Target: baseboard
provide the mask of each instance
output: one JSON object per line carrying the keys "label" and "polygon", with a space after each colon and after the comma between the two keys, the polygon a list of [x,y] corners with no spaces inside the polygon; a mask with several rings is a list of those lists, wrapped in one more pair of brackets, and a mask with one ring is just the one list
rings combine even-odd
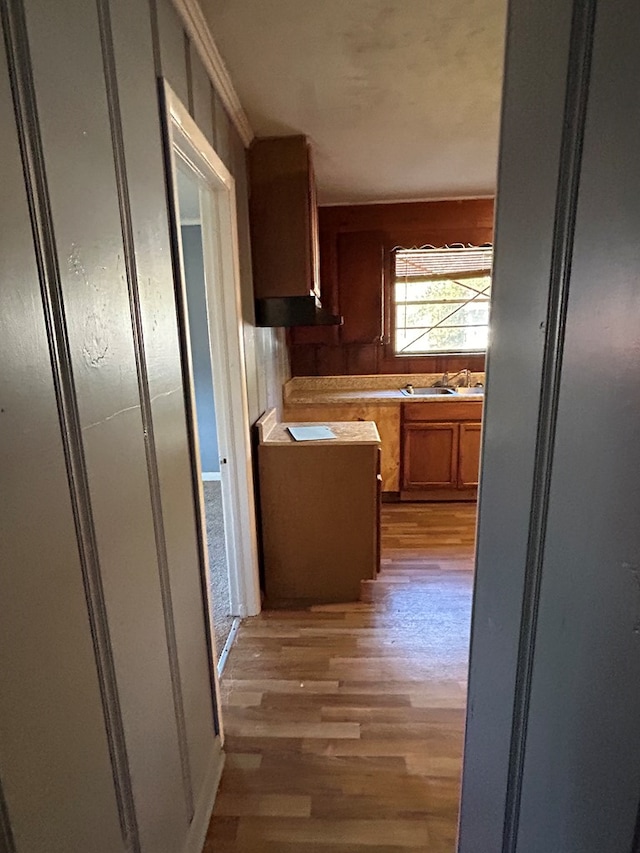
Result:
{"label": "baseboard", "polygon": [[400,502],[418,502],[422,501],[433,502],[473,502],[477,500],[477,488],[462,489],[452,488],[447,489],[405,490],[400,491]]}
{"label": "baseboard", "polygon": [[222,650],[219,655],[218,668],[218,676],[221,677],[227,660],[239,628],[241,620],[237,617],[235,617],[232,624],[231,629]]}
{"label": "baseboard", "polygon": [[202,472],[201,477],[203,481],[221,481],[221,472]]}
{"label": "baseboard", "polygon": [[202,853],[205,840],[223,770],[225,755],[221,748],[220,739],[216,739],[215,751],[210,763],[195,810],[194,816],[189,829],[186,841],[181,853]]}

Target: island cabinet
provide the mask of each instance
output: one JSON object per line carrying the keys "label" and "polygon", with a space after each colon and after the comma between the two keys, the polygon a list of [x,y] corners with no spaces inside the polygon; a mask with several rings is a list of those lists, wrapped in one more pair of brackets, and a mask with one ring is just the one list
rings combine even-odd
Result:
{"label": "island cabinet", "polygon": [[380,405],[373,403],[347,403],[307,405],[297,403],[291,404],[285,398],[283,415],[287,420],[299,422],[339,421],[354,422],[372,421],[376,423],[381,442],[381,468],[382,492],[398,493],[400,488],[399,470],[400,446],[400,403]]}
{"label": "island cabinet", "polygon": [[380,438],[374,422],[322,422],[334,432],[335,438],[316,441],[294,441],[287,428],[296,423],[279,423],[272,409],[258,421],[259,494],[265,598],[267,607],[305,607],[309,605],[358,601],[367,585],[376,578],[380,563]]}
{"label": "island cabinet", "polygon": [[430,401],[423,403],[412,402],[402,405],[401,478],[401,500],[459,501],[476,499],[479,475],[482,401],[456,402]]}

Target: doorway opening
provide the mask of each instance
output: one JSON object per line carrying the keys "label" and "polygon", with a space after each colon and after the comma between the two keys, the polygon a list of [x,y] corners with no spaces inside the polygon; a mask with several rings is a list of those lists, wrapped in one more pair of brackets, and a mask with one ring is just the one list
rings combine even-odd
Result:
{"label": "doorway opening", "polygon": [[165,82],[163,93],[165,105],[174,235],[177,252],[178,281],[177,294],[182,341],[196,511],[201,535],[201,562],[210,624],[211,644],[218,674],[222,671],[240,619],[260,612],[260,601],[256,536],[253,522],[254,503],[239,286],[234,180],[169,86]]}
{"label": "doorway opening", "polygon": [[214,385],[211,356],[211,346],[204,264],[199,178],[181,161],[177,169],[178,207],[188,319],[199,450],[198,459],[203,487],[206,533],[209,568],[209,595],[218,661],[224,656],[234,623],[231,606],[227,534],[225,525],[221,467],[225,463],[220,454],[216,418],[216,391]]}

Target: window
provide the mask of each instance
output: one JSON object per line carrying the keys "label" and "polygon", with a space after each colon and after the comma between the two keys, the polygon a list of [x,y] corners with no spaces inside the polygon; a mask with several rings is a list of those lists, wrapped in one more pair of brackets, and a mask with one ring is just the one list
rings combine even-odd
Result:
{"label": "window", "polygon": [[394,250],[395,270],[393,289],[394,344],[396,355],[421,355],[430,354],[483,352],[487,349],[493,247],[452,246],[441,248],[398,249]]}

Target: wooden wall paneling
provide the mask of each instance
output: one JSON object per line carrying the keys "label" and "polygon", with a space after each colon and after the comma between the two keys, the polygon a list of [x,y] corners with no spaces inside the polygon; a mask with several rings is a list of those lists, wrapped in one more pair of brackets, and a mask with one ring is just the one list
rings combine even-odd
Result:
{"label": "wooden wall paneling", "polygon": [[18,10],[3,7],[3,25],[12,56],[0,60],[0,106],[4,119],[0,124],[0,182],[3,191],[0,206],[0,429],[0,477],[4,497],[0,519],[0,648],[0,764],[2,772],[0,847],[6,853],[29,850],[35,853],[67,853],[71,850],[93,850],[97,853],[123,853],[127,847],[122,836],[94,646],[88,614],[83,575],[92,570],[79,551],[53,375],[70,388],[63,341],[60,356],[53,366],[43,299],[49,308],[58,293],[51,263],[55,248],[42,230],[44,198],[36,164],[25,163],[25,176],[36,215],[35,247],[43,275],[39,277],[7,69],[11,69],[23,102],[19,123],[30,152],[37,128],[33,115],[34,106],[21,73],[28,72],[27,44]]}
{"label": "wooden wall paneling", "polygon": [[418,372],[432,372],[430,367],[422,371],[416,371],[415,368],[409,360],[399,363],[394,359],[385,357],[385,353],[384,346],[379,347],[377,362],[377,373],[382,374],[392,374]]}
{"label": "wooden wall paneling", "polygon": [[[139,321],[146,379],[142,389],[152,422],[145,424],[150,456],[148,463],[155,521],[160,539],[159,568],[173,685],[177,729],[181,744],[182,771],[191,790],[191,809],[201,790],[214,755],[213,746],[214,724],[211,671],[213,661],[208,644],[208,627],[203,601],[200,553],[195,535],[196,521],[177,322],[174,309],[174,285],[166,201],[164,166],[149,23],[144,4],[133,4],[127,0],[111,0],[113,46],[122,128],[122,156],[126,171],[126,192],[128,196],[136,289],[138,298]],[[126,83],[135,77],[138,82],[134,88]],[[208,116],[200,115],[204,125]]]}
{"label": "wooden wall paneling", "polygon": [[347,373],[354,375],[361,374],[365,375],[370,374],[374,374],[378,372],[378,360],[379,346],[372,344],[365,345],[352,344],[346,348],[347,368]]}
{"label": "wooden wall paneling", "polygon": [[318,345],[316,349],[316,358],[318,373],[320,375],[341,375],[347,373],[347,350],[343,347]]}
{"label": "wooden wall paneling", "polygon": [[[493,228],[494,202],[492,198],[427,202],[410,202],[335,206],[323,208],[323,219],[326,226],[341,231],[379,230],[389,233],[413,233],[422,234],[426,230],[433,232],[451,229],[468,228]],[[393,223],[393,229],[389,228],[389,222]]]}
{"label": "wooden wall paneling", "polygon": [[396,357],[388,355],[385,347],[380,347],[378,351],[378,373],[442,373],[446,371],[452,374],[467,367],[474,372],[483,372],[485,368],[485,355],[455,356]]}
{"label": "wooden wall paneling", "polygon": [[291,344],[290,336],[288,346],[291,364],[291,371],[293,376],[314,376],[318,375],[317,352],[319,348],[317,345]]}
{"label": "wooden wall paneling", "polygon": [[[292,342],[292,346],[300,347],[304,345],[312,347],[316,345],[322,345],[335,346],[339,345],[340,325],[317,325],[315,326],[300,326],[290,327],[289,331],[291,332],[290,339]],[[327,303],[324,297],[324,281],[321,273],[321,301],[323,308],[327,308]],[[328,307],[329,310],[337,314],[339,310]],[[332,300],[328,300],[329,307]]]}
{"label": "wooden wall paneling", "polygon": [[205,68],[192,42],[189,42],[189,57],[190,85],[192,105],[192,115],[198,126],[210,144],[214,143],[211,103],[211,85]]}
{"label": "wooden wall paneling", "polygon": [[337,257],[340,298],[340,309],[345,321],[340,328],[340,340],[342,344],[357,343],[379,343],[383,333],[383,235],[379,232],[372,231],[339,234],[337,238]]}
{"label": "wooden wall paneling", "polygon": [[185,34],[179,17],[173,5],[171,0],[151,0],[156,3],[160,59],[162,75],[166,78],[170,86],[186,107],[189,107],[189,97],[190,83],[188,77],[185,44]]}
{"label": "wooden wall paneling", "polygon": [[[387,343],[377,345],[376,365],[367,357],[371,372],[379,373],[456,371],[467,365],[455,357],[426,356],[409,359],[395,355],[390,341],[391,299],[390,251],[397,245],[411,246],[429,243],[440,245],[457,241],[481,244],[492,241],[493,225],[493,199],[474,199],[457,201],[323,207],[319,211],[321,254],[321,276],[323,292],[331,296],[333,309],[345,315],[345,325],[328,329],[299,329],[289,338],[294,345],[328,342],[331,336],[339,335],[341,347],[357,342],[372,341],[382,335]],[[483,356],[460,357],[474,370],[483,370],[485,361]],[[375,233],[385,246],[377,267],[373,261]],[[293,375],[304,375],[305,360],[297,352]],[[334,355],[324,360],[328,364],[340,366],[340,359]],[[384,275],[384,291],[376,283],[367,287],[366,280],[380,282]],[[342,372],[351,372],[353,362],[348,359]]]}
{"label": "wooden wall paneling", "polygon": [[[80,0],[53,7],[44,0],[28,0],[26,10],[45,157],[74,376],[83,434],[83,443],[108,620],[142,848],[169,852],[181,847],[189,818],[188,794],[185,790],[175,715],[165,623],[139,391],[139,376],[131,320],[128,286],[129,272],[123,241],[97,11]],[[91,204],[77,204],[80,192]]]}

